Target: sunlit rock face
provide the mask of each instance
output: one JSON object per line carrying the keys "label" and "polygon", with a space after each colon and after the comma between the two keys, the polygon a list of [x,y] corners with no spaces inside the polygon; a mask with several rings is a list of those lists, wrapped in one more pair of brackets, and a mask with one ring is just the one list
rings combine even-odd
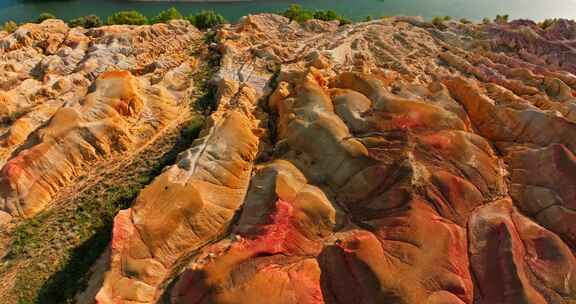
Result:
{"label": "sunlit rock face", "polygon": [[[432,301],[453,301],[471,303],[473,296],[472,282],[467,255],[466,220],[476,206],[505,189],[499,163],[488,143],[475,134],[467,132],[466,124],[455,114],[439,105],[429,105],[424,98],[405,99],[386,91],[380,80],[367,75],[348,73],[339,75],[332,86],[313,70],[307,73],[288,74],[269,101],[277,117],[277,138],[275,160],[259,167],[247,195],[242,214],[232,232],[235,237],[207,247],[208,257],[199,257],[183,274],[172,293],[172,300],[179,303],[227,302],[249,303],[271,295],[284,303],[377,303],[390,300],[413,303]],[[435,119],[445,120],[446,124],[434,132],[426,127]],[[348,117],[347,122],[362,120],[364,128],[352,129],[341,117]],[[470,167],[472,159],[478,169]]]}
{"label": "sunlit rock face", "polygon": [[127,300],[139,302],[152,302],[158,300],[162,285],[177,269],[182,260],[191,252],[224,235],[233,216],[242,203],[249,184],[254,160],[258,150],[259,135],[257,120],[250,112],[254,107],[255,99],[253,91],[247,87],[239,88],[234,82],[222,82],[220,91],[219,108],[211,115],[209,125],[191,148],[182,154],[179,161],[154,180],[139,196],[131,209],[121,212],[116,219],[112,243],[111,264],[111,271],[107,273],[103,288],[97,295],[97,303],[115,303]]}
{"label": "sunlit rock face", "polygon": [[[570,53],[556,54],[557,48],[527,47],[533,43],[569,44],[567,30],[573,23],[563,21],[544,31],[532,24],[486,25],[447,24],[443,31],[412,18],[393,18],[337,28],[315,21],[300,26],[267,16],[249,16],[242,24],[221,30],[224,47],[251,50],[252,58],[247,61],[253,75],[268,75],[259,65],[267,58],[280,66],[265,100],[273,121],[274,145],[265,162],[257,165],[241,213],[227,238],[206,247],[192,258],[169,292],[171,303],[262,303],[269,299],[281,303],[572,303],[575,295],[574,241],[575,161],[574,79]],[[272,41],[279,32],[285,37],[278,51]],[[520,38],[535,30],[534,41]],[[290,35],[304,37],[301,45]]]}
{"label": "sunlit rock face", "polygon": [[48,20],[40,24],[26,24],[18,28],[15,32],[0,39],[0,112],[3,118],[0,128],[0,162],[3,167],[0,173],[0,211],[4,217],[30,217],[45,209],[62,187],[73,184],[94,162],[128,155],[143,147],[179,119],[187,105],[193,85],[189,76],[195,64],[188,51],[189,43],[202,38],[201,33],[188,23],[177,21],[167,24],[140,27],[112,26],[89,30],[77,28],[71,29],[61,20]]}
{"label": "sunlit rock face", "polygon": [[[87,303],[304,303],[553,304],[576,303],[576,96],[576,59],[573,55],[575,23],[562,20],[545,29],[528,20],[501,24],[465,24],[450,21],[438,28],[418,18],[396,17],[348,25],[314,20],[299,24],[277,15],[265,14],[243,17],[238,23],[213,29],[211,50],[222,55],[212,83],[216,89],[215,106],[197,140],[141,192],[130,207],[116,216],[102,281],[90,283],[96,291]],[[61,21],[51,20],[38,25],[26,25],[0,39],[0,113],[5,117],[0,140],[0,210],[10,216],[32,216],[47,207],[60,189],[74,182],[93,161],[131,154],[179,118],[193,86],[188,75],[195,67],[186,45],[200,42],[204,35],[185,22],[136,27],[112,26],[88,30],[70,29]]]}
{"label": "sunlit rock face", "polygon": [[[121,152],[129,153],[142,144],[177,116],[177,102],[161,87],[148,87],[126,71],[119,72],[107,72],[101,75],[95,83],[95,92],[87,94],[82,104],[58,109],[51,118],[47,126],[38,131],[34,144],[23,150],[7,161],[2,170],[1,183],[2,208],[12,214],[30,216],[43,209],[60,187],[73,181],[79,170],[91,161]],[[147,120],[141,119],[148,115],[155,118]],[[148,94],[141,93],[149,90]]]}

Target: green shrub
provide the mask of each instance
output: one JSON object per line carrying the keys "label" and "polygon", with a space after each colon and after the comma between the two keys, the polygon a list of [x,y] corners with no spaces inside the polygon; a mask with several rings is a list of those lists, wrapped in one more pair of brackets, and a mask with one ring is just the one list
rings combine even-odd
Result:
{"label": "green shrub", "polygon": [[336,20],[340,17],[335,11],[331,10],[320,10],[313,13],[313,18],[316,19],[326,21],[331,21]]}
{"label": "green shrub", "polygon": [[216,11],[209,10],[207,11],[205,10],[195,15],[191,15],[186,18],[191,23],[198,28],[203,30],[208,29],[221,24],[226,23],[225,19],[222,15],[215,12]]}
{"label": "green shrub", "polygon": [[368,22],[373,20],[373,17],[369,15],[370,16],[366,16],[364,20],[364,21]]}
{"label": "green shrub", "polygon": [[445,20],[444,17],[438,16],[434,16],[432,20],[432,24],[437,27],[442,27],[445,25],[443,24]]}
{"label": "green shrub", "polygon": [[460,21],[460,23],[464,24],[468,24],[472,23],[471,21],[466,18],[461,18]]}
{"label": "green shrub", "polygon": [[546,19],[540,23],[539,22],[539,26],[543,29],[546,29],[558,22],[558,19],[556,18],[554,19]]}
{"label": "green shrub", "polygon": [[508,23],[509,17],[509,15],[505,14],[507,15],[497,15],[495,19],[494,18],[494,22],[500,24],[504,24]]}
{"label": "green shrub", "polygon": [[13,20],[9,20],[4,23],[2,29],[7,32],[9,33],[13,33],[18,28],[18,24],[14,21]]}
{"label": "green shrub", "polygon": [[488,24],[492,22],[491,21],[488,17],[486,17],[482,19],[482,23],[484,24]]}
{"label": "green shrub", "polygon": [[117,12],[107,18],[107,24],[111,25],[115,24],[136,25],[143,25],[148,23],[148,18],[139,12],[134,10],[129,11],[123,11]]}
{"label": "green shrub", "polygon": [[38,23],[40,23],[46,20],[51,19],[56,19],[56,16],[50,13],[44,12],[40,14],[36,21]]}
{"label": "green shrub", "polygon": [[195,116],[185,125],[181,132],[182,136],[185,138],[190,139],[194,139],[198,137],[200,132],[201,131],[205,121],[203,117],[201,116]]}
{"label": "green shrub", "polygon": [[314,18],[314,14],[310,11],[303,8],[299,5],[293,4],[294,5],[290,5],[288,9],[282,13],[283,16],[291,20],[298,22],[304,22],[306,21]]}
{"label": "green shrub", "polygon": [[176,8],[172,7],[168,9],[163,11],[162,11],[151,20],[152,25],[153,24],[158,23],[165,23],[171,20],[183,19],[183,16]]}
{"label": "green shrub", "polygon": [[352,22],[352,20],[344,17],[342,16],[340,16],[339,21],[341,26],[349,24],[353,23]]}
{"label": "green shrub", "polygon": [[312,19],[316,19],[326,21],[331,21],[338,20],[340,23],[340,25],[350,24],[352,21],[338,14],[332,10],[323,10],[311,11],[303,8],[299,5],[291,5],[287,10],[282,13],[283,16],[297,22],[304,22]]}
{"label": "green shrub", "polygon": [[68,23],[70,27],[78,27],[78,26],[86,28],[90,28],[99,27],[103,25],[103,23],[99,16],[95,15],[89,15],[81,17],[80,17],[70,20]]}
{"label": "green shrub", "polygon": [[340,25],[348,24],[352,22],[348,19],[342,16],[337,14],[335,11],[331,10],[318,10],[313,13],[313,18],[316,19],[326,21],[331,21],[338,20],[340,23]]}

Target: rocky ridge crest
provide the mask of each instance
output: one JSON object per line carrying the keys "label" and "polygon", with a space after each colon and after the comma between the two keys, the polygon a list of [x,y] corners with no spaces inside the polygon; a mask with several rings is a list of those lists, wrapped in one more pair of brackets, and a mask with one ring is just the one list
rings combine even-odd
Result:
{"label": "rocky ridge crest", "polygon": [[[313,20],[299,24],[277,15],[265,14],[243,17],[239,23],[214,29],[211,49],[222,57],[212,83],[217,87],[216,104],[198,139],[137,196],[132,206],[116,215],[110,248],[99,267],[95,267],[90,289],[78,296],[79,302],[114,303],[492,303],[576,303],[575,221],[576,195],[576,87],[573,22],[561,21],[544,30],[528,20],[502,24],[465,24],[450,21],[440,29],[418,18],[396,17],[348,25]],[[30,216],[49,206],[53,195],[77,179],[92,161],[134,151],[179,117],[194,85],[187,77],[196,59],[185,48],[204,35],[185,22],[139,27],[112,26],[86,31],[67,28],[62,22],[50,20],[38,25],[26,25],[0,40],[3,106],[6,118],[23,108],[28,112],[5,125],[0,195],[3,218]]]}

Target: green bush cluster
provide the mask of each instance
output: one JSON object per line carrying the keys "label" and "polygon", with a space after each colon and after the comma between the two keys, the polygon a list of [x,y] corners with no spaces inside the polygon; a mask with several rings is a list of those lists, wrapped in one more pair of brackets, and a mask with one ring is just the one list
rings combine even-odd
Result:
{"label": "green bush cluster", "polygon": [[[189,21],[195,26],[200,29],[207,29],[227,22],[223,16],[211,10],[205,10],[195,14],[191,14],[186,17],[174,7],[172,7],[158,13],[155,17],[149,18],[143,14],[135,10],[123,11],[117,12],[108,17],[105,24],[112,25],[139,25],[163,23],[169,22],[171,20],[185,19]],[[97,27],[104,24],[98,16],[94,15],[85,16],[73,19],[68,22],[70,26],[74,27],[79,26],[87,28]]]}
{"label": "green bush cluster", "polygon": [[103,25],[103,23],[99,16],[95,15],[88,15],[86,16],[80,17],[73,19],[68,22],[69,26],[73,27],[77,27],[92,28],[99,27]]}
{"label": "green bush cluster", "polygon": [[312,19],[316,19],[326,21],[332,21],[336,20],[340,22],[340,25],[350,24],[351,20],[343,16],[338,14],[332,10],[321,10],[313,11],[302,8],[300,5],[294,5],[296,4],[290,6],[287,10],[282,13],[283,16],[297,22],[304,22]]}
{"label": "green bush cluster", "polygon": [[11,20],[10,20],[8,21],[7,21],[3,24],[2,29],[3,30],[9,33],[12,33],[17,29],[18,25],[15,21]]}
{"label": "green bush cluster", "polygon": [[160,23],[165,23],[171,20],[174,20],[183,19],[183,16],[176,8],[172,7],[168,9],[163,11],[162,11],[157,15],[151,19],[151,23],[153,24]]}
{"label": "green bush cluster", "polygon": [[[185,16],[175,8],[171,8],[161,11],[157,15],[150,18],[136,10],[120,11],[108,16],[105,23],[96,15],[88,15],[75,18],[68,21],[69,26],[76,27],[92,28],[101,26],[105,24],[112,25],[139,25],[165,23],[174,20],[185,19],[198,28],[204,30],[227,22],[225,18],[220,14],[212,10],[204,10],[198,13]],[[302,8],[300,5],[291,5],[288,9],[281,13],[285,17],[298,22],[304,22],[308,20],[315,19],[326,21],[339,21],[340,25],[351,24],[351,20],[339,14],[332,10],[310,10]],[[46,12],[40,14],[35,22],[39,23],[49,19],[56,19],[55,15]],[[11,21],[4,23],[4,30],[9,31],[13,31],[17,26],[16,22]],[[373,20],[371,16],[368,16],[365,21]]]}
{"label": "green bush cluster", "polygon": [[107,24],[111,25],[115,24],[122,25],[144,25],[149,23],[148,18],[140,12],[133,10],[129,11],[123,11],[117,12],[113,14],[107,18]]}
{"label": "green bush cluster", "polygon": [[227,22],[222,15],[215,12],[216,11],[208,10],[209,11],[204,10],[199,13],[194,15],[192,14],[186,18],[189,22],[195,26],[200,29],[207,29]]}
{"label": "green bush cluster", "polygon": [[442,27],[444,26],[444,22],[449,21],[452,19],[450,16],[435,16],[432,20],[432,24],[437,27]]}
{"label": "green bush cluster", "polygon": [[36,21],[38,23],[40,23],[46,20],[51,19],[56,19],[56,16],[50,13],[45,12],[40,14]]}
{"label": "green bush cluster", "polygon": [[302,8],[300,5],[291,5],[287,10],[282,13],[283,16],[291,20],[298,22],[304,22],[308,20],[313,19],[313,12]]}
{"label": "green bush cluster", "polygon": [[504,24],[508,23],[509,19],[509,15],[507,14],[505,15],[497,15],[494,20],[495,23],[500,24]]}
{"label": "green bush cluster", "polygon": [[[174,7],[161,11],[155,16],[151,18],[135,10],[121,11],[115,13],[107,18],[106,24],[111,25],[139,25],[165,23],[171,20],[176,20],[185,19],[198,28],[204,30],[227,22],[225,18],[220,14],[212,10],[204,10],[196,14],[191,14],[186,17]],[[306,9],[299,5],[294,4],[280,14],[294,21],[301,23],[312,19],[316,19],[326,21],[339,21],[340,25],[351,24],[351,20],[339,14],[332,10],[312,10]],[[96,15],[89,15],[72,19],[67,23],[72,27],[77,27],[92,28],[101,26],[105,23]],[[483,18],[482,23],[487,24],[491,23],[504,24],[508,23],[509,19],[509,15],[498,15],[492,20],[489,18]],[[451,16],[437,16],[432,19],[432,24],[437,27],[445,27],[444,22],[451,20]],[[2,30],[9,32],[14,32],[19,25],[15,22],[10,20],[4,23]],[[40,23],[48,19],[54,19],[58,17],[50,13],[44,12],[39,15],[35,22]],[[558,19],[547,19],[539,23],[540,28],[546,29],[556,23]],[[463,18],[458,21],[464,24],[469,24],[473,22],[468,19]],[[368,16],[363,20],[368,21],[373,20],[373,16]]]}
{"label": "green bush cluster", "polygon": [[211,10],[205,10],[196,14],[192,14],[186,17],[185,17],[175,8],[173,7],[161,12],[149,20],[146,16],[136,11],[126,11],[118,12],[109,17],[106,23],[110,25],[115,24],[122,24],[139,25],[148,24],[165,23],[171,20],[185,19],[195,26],[200,29],[207,29],[222,24],[226,22],[225,18],[221,15]]}
{"label": "green bush cluster", "polygon": [[543,21],[539,23],[539,25],[542,29],[546,29],[552,26],[558,22],[560,20],[556,18],[552,19],[546,19]]}

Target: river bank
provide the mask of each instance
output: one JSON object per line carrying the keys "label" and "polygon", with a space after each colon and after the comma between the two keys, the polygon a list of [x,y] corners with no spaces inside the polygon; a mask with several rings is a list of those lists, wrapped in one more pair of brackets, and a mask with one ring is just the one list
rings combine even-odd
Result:
{"label": "river bank", "polygon": [[498,14],[508,14],[513,18],[527,18],[536,20],[559,17],[573,19],[576,14],[576,3],[568,0],[561,0],[554,4],[524,0],[514,0],[502,2],[497,0],[477,1],[472,2],[467,0],[437,0],[433,1],[411,0],[355,0],[352,6],[348,0],[295,0],[211,1],[122,1],[110,0],[92,1],[88,0],[56,1],[38,1],[0,0],[0,21],[13,20],[20,22],[33,19],[43,12],[49,12],[63,19],[70,19],[85,15],[94,14],[104,18],[118,11],[136,9],[149,16],[153,16],[160,11],[173,6],[185,14],[208,9],[216,10],[230,21],[234,22],[244,15],[266,12],[276,12],[284,10],[291,4],[298,4],[311,9],[331,9],[353,20],[361,20],[368,16],[377,17],[387,15],[405,15],[422,16],[429,19],[435,16],[442,16],[449,15],[455,18],[466,18],[474,20],[480,20],[485,17],[492,17]]}

